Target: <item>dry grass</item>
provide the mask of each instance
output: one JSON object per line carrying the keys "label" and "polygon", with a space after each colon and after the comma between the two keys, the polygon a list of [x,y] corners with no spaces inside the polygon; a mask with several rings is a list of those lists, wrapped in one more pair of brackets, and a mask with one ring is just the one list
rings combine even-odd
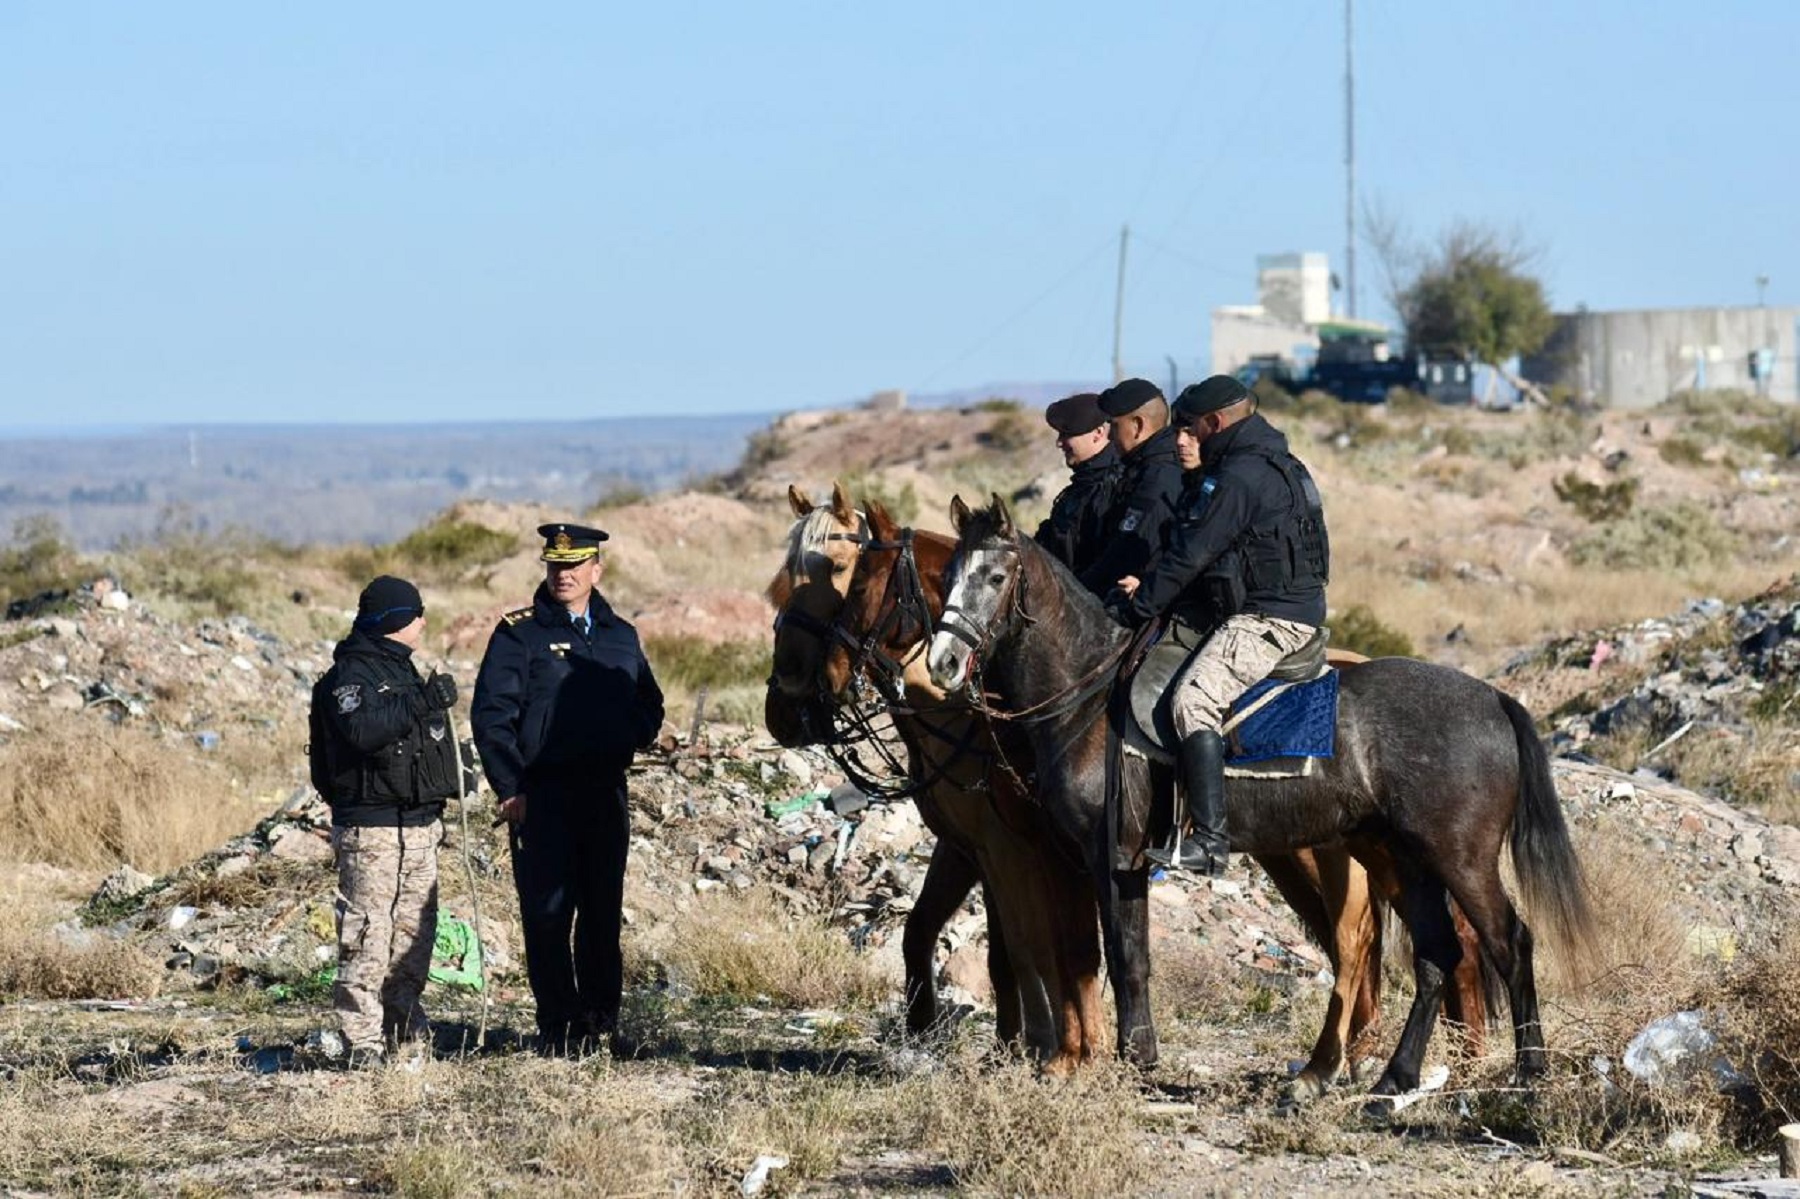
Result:
{"label": "dry grass", "polygon": [[779,1003],[798,1007],[863,1006],[888,997],[894,989],[894,981],[880,977],[867,960],[854,951],[841,930],[830,928],[820,918],[789,913],[772,895],[758,891],[732,893],[717,891],[698,896],[686,911],[675,913],[636,942],[635,954],[657,966],[666,977],[704,997]]}
{"label": "dry grass", "polygon": [[10,859],[105,871],[123,861],[156,874],[181,864],[251,826],[260,813],[240,797],[219,765],[196,758],[185,743],[163,740],[136,726],[115,726],[78,714],[44,717],[34,736],[0,745],[0,841]]}
{"label": "dry grass", "polygon": [[959,1187],[996,1195],[1051,1194],[1075,1196],[1133,1194],[1150,1183],[1155,1164],[1137,1126],[1142,1100],[1136,1077],[1124,1067],[1102,1062],[1063,1082],[1040,1079],[1027,1067],[1017,1065],[984,1071],[964,1064],[929,1077],[916,1094],[925,1145],[941,1155]]}
{"label": "dry grass", "polygon": [[[0,924],[0,997],[43,999],[108,999],[155,996],[165,975],[160,965],[136,947],[96,931],[81,929],[64,906],[48,902],[41,894],[14,884],[0,894],[8,918]],[[61,933],[54,929],[60,920],[65,926]]]}

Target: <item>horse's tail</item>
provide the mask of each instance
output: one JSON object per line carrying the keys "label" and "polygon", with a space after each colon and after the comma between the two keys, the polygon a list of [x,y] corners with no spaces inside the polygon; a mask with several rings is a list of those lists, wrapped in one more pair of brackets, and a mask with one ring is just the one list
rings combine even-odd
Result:
{"label": "horse's tail", "polygon": [[1582,871],[1574,850],[1555,788],[1548,755],[1528,712],[1513,697],[1500,693],[1501,704],[1515,732],[1519,766],[1519,804],[1511,827],[1510,846],[1515,870],[1531,912],[1547,916],[1550,931],[1566,954],[1581,955],[1592,942],[1595,924]]}

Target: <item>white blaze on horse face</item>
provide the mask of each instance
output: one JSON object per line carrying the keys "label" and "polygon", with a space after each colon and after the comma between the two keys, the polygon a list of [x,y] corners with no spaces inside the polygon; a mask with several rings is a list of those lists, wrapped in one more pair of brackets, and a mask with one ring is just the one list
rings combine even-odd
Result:
{"label": "white blaze on horse face", "polygon": [[927,661],[933,683],[948,692],[963,686],[969,675],[974,653],[974,642],[986,642],[1006,584],[1008,570],[1014,563],[1007,547],[987,544],[982,548],[972,548],[960,553],[936,632],[931,643]]}

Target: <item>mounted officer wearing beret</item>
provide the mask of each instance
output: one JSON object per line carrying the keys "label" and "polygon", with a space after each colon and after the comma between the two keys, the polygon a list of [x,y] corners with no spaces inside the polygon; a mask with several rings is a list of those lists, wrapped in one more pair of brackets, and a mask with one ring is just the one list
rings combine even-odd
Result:
{"label": "mounted officer wearing beret", "polygon": [[1080,436],[1092,432],[1108,421],[1108,416],[1100,407],[1098,393],[1078,393],[1053,402],[1047,408],[1045,414],[1046,423],[1059,434],[1066,437]]}
{"label": "mounted officer wearing beret", "polygon": [[1150,401],[1163,398],[1163,393],[1153,382],[1140,378],[1130,378],[1117,383],[1099,395],[1099,406],[1109,418],[1117,418],[1132,413]]}
{"label": "mounted officer wearing beret", "polygon": [[1254,394],[1238,380],[1228,375],[1215,375],[1199,383],[1191,385],[1181,392],[1175,404],[1175,414],[1178,421],[1187,422],[1252,398]]}
{"label": "mounted officer wearing beret", "polygon": [[546,540],[541,557],[544,562],[577,563],[593,557],[599,552],[600,543],[610,539],[604,530],[566,523],[552,523],[539,526],[537,532]]}

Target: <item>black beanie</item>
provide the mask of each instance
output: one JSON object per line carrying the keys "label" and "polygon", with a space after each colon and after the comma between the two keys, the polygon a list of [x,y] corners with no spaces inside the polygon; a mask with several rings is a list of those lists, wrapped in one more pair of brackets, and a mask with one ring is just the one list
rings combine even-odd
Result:
{"label": "black beanie", "polygon": [[412,583],[396,577],[384,575],[376,578],[361,592],[355,624],[358,629],[378,635],[386,635],[396,632],[424,613],[424,607],[420,593]]}

